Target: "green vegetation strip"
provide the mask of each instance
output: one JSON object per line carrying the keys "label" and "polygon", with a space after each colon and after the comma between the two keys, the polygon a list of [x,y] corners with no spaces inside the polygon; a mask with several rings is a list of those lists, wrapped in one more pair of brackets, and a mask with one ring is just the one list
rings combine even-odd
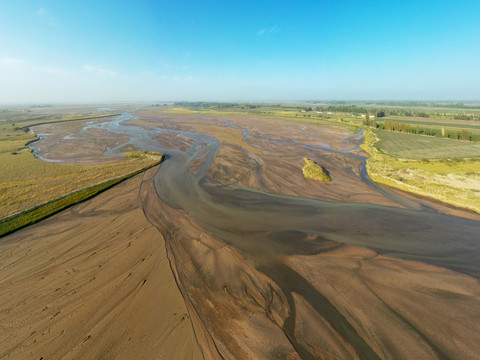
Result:
{"label": "green vegetation strip", "polygon": [[128,174],[78,191],[47,203],[40,205],[16,215],[0,220],[0,237],[13,232],[19,229],[37,222],[64,209],[88,199],[106,190],[119,183],[161,163],[163,159],[163,155],[156,154],[160,158],[157,162],[138,170]]}
{"label": "green vegetation strip", "polygon": [[129,152],[125,152],[124,156],[128,158],[145,159],[162,160],[164,155],[157,152],[141,151],[131,151]]}
{"label": "green vegetation strip", "polygon": [[306,164],[303,168],[302,170],[305,178],[323,182],[330,182],[331,180],[330,176],[329,176],[323,168],[311,160],[305,157],[304,160]]}

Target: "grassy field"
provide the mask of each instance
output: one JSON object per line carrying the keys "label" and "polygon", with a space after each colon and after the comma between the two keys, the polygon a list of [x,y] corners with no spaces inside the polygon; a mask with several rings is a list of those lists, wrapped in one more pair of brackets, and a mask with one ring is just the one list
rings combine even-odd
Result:
{"label": "grassy field", "polygon": [[[2,236],[39,221],[72,205],[76,204],[89,198],[109,188],[122,181],[158,164],[160,161],[145,163],[143,167],[137,168],[133,171],[88,187],[73,192],[66,195],[59,193],[55,194],[55,199],[43,203],[11,216],[9,216],[0,220],[0,236]],[[143,165],[138,163],[135,165]]]}
{"label": "grassy field", "polygon": [[[365,137],[365,142],[361,147],[372,156],[367,162],[367,170],[370,177],[373,181],[414,193],[436,199],[453,205],[470,209],[480,213],[480,150],[468,150],[464,146],[472,147],[477,144],[464,141],[390,132],[378,132],[379,136],[370,130],[366,130]],[[412,153],[414,158],[424,157],[424,160],[406,159],[402,160],[386,154],[387,148],[394,152],[401,153],[403,158]],[[477,151],[476,156],[469,159],[459,159],[457,155],[466,153],[470,151],[470,156]],[[448,158],[436,159],[440,154],[447,154]]]}
{"label": "grassy field", "polygon": [[[1,233],[10,232],[12,228],[36,221],[41,218],[103,190],[123,179],[144,170],[161,162],[163,155],[150,153],[146,154],[140,153],[130,154],[130,157],[118,162],[100,165],[73,165],[50,163],[40,160],[33,155],[30,149],[26,147],[27,143],[37,139],[36,135],[27,133],[18,126],[19,114],[15,114],[3,119],[0,128],[0,213]],[[48,122],[67,121],[73,121],[86,118],[86,116],[73,115],[48,118],[42,118],[35,121],[28,120],[29,125]],[[21,123],[26,124],[26,120],[22,118]],[[97,118],[101,116],[92,116],[88,118]]]}
{"label": "grassy field", "polygon": [[480,143],[474,143],[467,141],[437,137],[394,132],[381,130],[375,131],[379,140],[376,146],[386,153],[395,157],[403,159],[431,159],[454,158],[465,158],[480,157]]}
{"label": "grassy field", "polygon": [[45,162],[34,157],[27,149],[15,155],[8,153],[0,153],[0,166],[3,170],[0,174],[0,219],[53,200],[64,195],[123,176],[149,166],[153,163],[158,163],[158,159],[150,158],[144,158],[132,159],[104,165],[65,165]]}

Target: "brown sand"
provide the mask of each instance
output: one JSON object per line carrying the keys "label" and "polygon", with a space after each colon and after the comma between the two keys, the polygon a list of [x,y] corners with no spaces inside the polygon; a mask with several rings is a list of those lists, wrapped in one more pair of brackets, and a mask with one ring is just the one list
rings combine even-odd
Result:
{"label": "brown sand", "polygon": [[[378,255],[373,251],[357,247],[343,246],[328,253],[311,257],[299,256],[290,258],[287,263],[331,303],[380,358],[387,359],[401,358],[424,359],[449,358],[480,359],[480,345],[477,340],[480,329],[480,282],[467,276],[441,268],[420,263],[395,259]],[[326,353],[341,358],[355,358],[356,354],[351,346],[322,314],[313,310],[309,302],[297,293],[292,293],[296,307],[295,332],[301,343],[313,353],[319,356]]]}
{"label": "brown sand", "polygon": [[82,204],[73,207],[49,219],[2,239],[0,245],[0,358],[17,359],[200,359],[202,355],[195,338],[189,315],[177,286],[167,259],[163,237],[145,218],[139,198],[139,189],[143,182],[148,184],[156,169],[135,177]]}
{"label": "brown sand", "polygon": [[154,197],[146,199],[145,210],[149,219],[165,232],[170,257],[192,315],[196,318],[195,329],[201,338],[200,345],[208,358],[243,359],[455,359],[480,359],[480,345],[477,340],[480,332],[480,282],[473,278],[447,269],[412,261],[402,260],[380,255],[369,249],[326,242],[324,251],[310,255],[278,255],[273,249],[268,253],[268,245],[259,244],[249,251],[210,235],[193,223],[183,211],[169,208]]}

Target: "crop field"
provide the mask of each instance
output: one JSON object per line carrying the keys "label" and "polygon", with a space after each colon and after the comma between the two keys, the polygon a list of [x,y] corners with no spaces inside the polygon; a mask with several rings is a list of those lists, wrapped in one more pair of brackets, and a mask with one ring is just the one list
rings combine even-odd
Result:
{"label": "crop field", "polygon": [[[371,131],[367,131],[365,137],[365,144],[361,147],[372,156],[367,162],[367,170],[370,177],[373,181],[417,194],[437,199],[453,205],[471,209],[480,213],[480,144],[457,140],[384,131],[379,131],[375,134]],[[471,159],[460,159],[460,155],[470,154]],[[409,160],[400,159],[396,157],[401,153],[405,157],[409,156]],[[435,158],[443,154],[447,155],[442,159]],[[392,151],[388,156],[388,150]],[[421,158],[424,160],[413,160]],[[471,150],[472,146],[476,150]]]}
{"label": "crop field", "polygon": [[422,119],[416,118],[412,119],[397,117],[387,117],[380,120],[390,120],[398,122],[421,126],[424,127],[433,127],[437,128],[442,127],[452,129],[467,129],[471,131],[476,133],[480,133],[480,122],[477,121],[467,120],[439,119],[440,118]]}
{"label": "crop field", "polygon": [[[480,105],[478,102],[474,102],[461,104],[455,103],[430,102],[412,101],[414,102],[406,101],[395,101],[391,102],[389,101],[367,102],[350,102],[347,101],[343,102],[334,102],[332,103],[351,105],[358,107],[363,107],[373,111],[380,109],[384,109],[388,111],[394,111],[411,110],[416,112],[431,113],[454,114],[464,114],[462,113],[480,114]],[[320,105],[329,105],[329,102],[325,102]]]}
{"label": "crop field", "polygon": [[431,159],[454,158],[465,158],[480,157],[480,144],[467,141],[420,135],[379,130],[375,132],[380,140],[376,145],[378,147],[387,154],[402,159]]}

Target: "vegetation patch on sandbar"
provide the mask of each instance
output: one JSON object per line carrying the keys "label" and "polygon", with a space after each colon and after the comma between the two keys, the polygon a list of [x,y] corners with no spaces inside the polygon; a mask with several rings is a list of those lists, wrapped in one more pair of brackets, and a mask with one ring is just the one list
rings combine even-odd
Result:
{"label": "vegetation patch on sandbar", "polygon": [[164,155],[160,153],[156,152],[148,151],[131,151],[125,153],[124,156],[128,158],[143,159],[148,159],[162,161],[164,157]]}
{"label": "vegetation patch on sandbar", "polygon": [[313,161],[305,157],[304,160],[306,164],[303,168],[302,170],[305,178],[323,182],[329,182],[332,180],[331,179],[327,172],[321,166],[317,164]]}

